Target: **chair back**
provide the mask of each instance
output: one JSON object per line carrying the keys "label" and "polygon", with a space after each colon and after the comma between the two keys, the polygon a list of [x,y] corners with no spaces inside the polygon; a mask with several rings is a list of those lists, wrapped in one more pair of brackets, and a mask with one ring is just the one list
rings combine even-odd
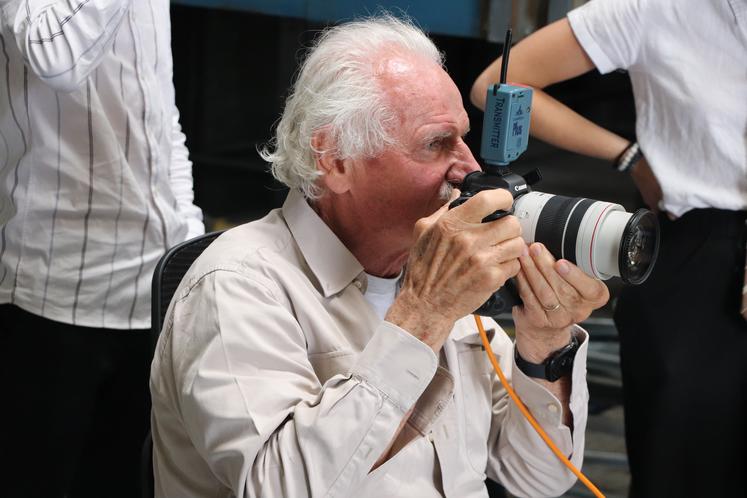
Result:
{"label": "chair back", "polygon": [[[155,350],[169,304],[182,279],[197,258],[223,231],[216,231],[207,233],[181,243],[168,250],[160,259],[154,271],[152,282],[151,311],[151,358]],[[152,436],[150,430],[143,445],[141,460],[141,488],[142,498],[152,498],[154,494],[153,459],[152,451],[153,447]]]}
{"label": "chair back", "polygon": [[181,243],[168,250],[161,258],[155,268],[152,283],[151,306],[151,330],[153,338],[153,349],[160,334],[168,307],[172,298],[182,279],[195,260],[223,231],[207,233]]}

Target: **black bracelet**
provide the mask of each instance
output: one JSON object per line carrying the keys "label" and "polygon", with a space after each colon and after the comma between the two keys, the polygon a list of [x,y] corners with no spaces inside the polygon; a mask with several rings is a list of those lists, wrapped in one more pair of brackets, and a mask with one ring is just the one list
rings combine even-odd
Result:
{"label": "black bracelet", "polygon": [[616,159],[613,164],[613,168],[620,172],[628,172],[643,156],[642,150],[637,142],[632,142]]}

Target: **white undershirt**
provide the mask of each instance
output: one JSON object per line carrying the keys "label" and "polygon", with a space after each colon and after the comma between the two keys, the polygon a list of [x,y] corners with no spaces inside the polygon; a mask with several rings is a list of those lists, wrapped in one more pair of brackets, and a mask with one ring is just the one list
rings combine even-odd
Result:
{"label": "white undershirt", "polygon": [[393,278],[383,278],[374,276],[366,273],[367,281],[367,288],[364,297],[374,309],[378,317],[383,320],[389,308],[393,303],[399,290],[399,283],[401,274]]}

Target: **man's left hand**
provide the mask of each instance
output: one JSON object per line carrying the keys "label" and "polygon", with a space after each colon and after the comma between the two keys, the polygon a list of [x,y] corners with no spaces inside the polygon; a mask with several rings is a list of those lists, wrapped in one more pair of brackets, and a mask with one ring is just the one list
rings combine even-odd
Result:
{"label": "man's left hand", "polygon": [[575,265],[565,260],[556,261],[550,252],[540,243],[533,243],[529,249],[529,254],[520,258],[521,270],[516,278],[518,290],[524,305],[514,307],[513,316],[516,327],[516,345],[525,360],[540,363],[552,352],[566,345],[570,340],[570,327],[588,318],[593,310],[602,307],[609,299],[609,291],[604,283],[587,275]]}

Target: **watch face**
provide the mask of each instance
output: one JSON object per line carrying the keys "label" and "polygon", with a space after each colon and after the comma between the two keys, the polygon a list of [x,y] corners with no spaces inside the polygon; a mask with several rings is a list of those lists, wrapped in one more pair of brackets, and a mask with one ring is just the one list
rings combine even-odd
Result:
{"label": "watch face", "polygon": [[546,372],[547,381],[555,381],[567,374],[571,373],[576,352],[579,346],[577,341],[573,339],[572,343],[562,350],[548,362]]}
{"label": "watch face", "polygon": [[566,375],[572,372],[575,356],[579,346],[578,338],[573,334],[570,343],[561,349],[551,354],[550,357],[540,364],[531,363],[523,359],[516,348],[514,351],[516,364],[523,373],[531,377],[544,379],[553,382]]}

